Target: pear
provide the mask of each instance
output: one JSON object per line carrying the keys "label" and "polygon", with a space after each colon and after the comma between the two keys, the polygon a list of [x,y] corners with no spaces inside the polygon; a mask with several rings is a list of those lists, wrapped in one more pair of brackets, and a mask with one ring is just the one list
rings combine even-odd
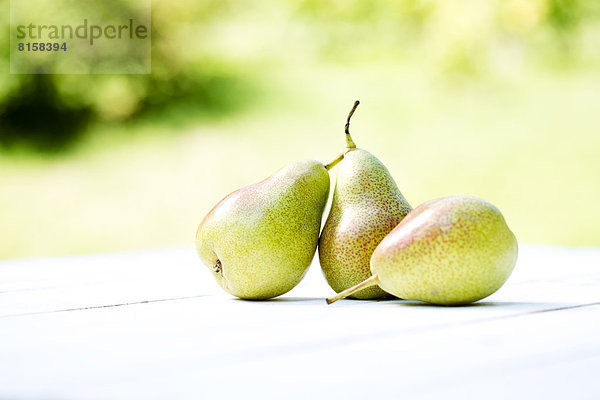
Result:
{"label": "pear", "polygon": [[326,166],[317,161],[307,160],[292,163],[261,182],[240,189],[225,197],[208,213],[199,226],[195,238],[197,252],[216,280],[226,292],[243,299],[267,299],[286,293],[298,284],[304,276],[314,256],[317,246],[322,215],[328,198],[330,180],[328,171],[337,160]]}
{"label": "pear", "polygon": [[[338,166],[337,178],[331,208],[319,240],[319,257],[322,270],[330,287],[338,293],[361,282],[371,276],[369,264],[372,253],[380,242],[404,217],[412,208],[402,194],[388,170],[380,160],[367,151],[357,148],[349,132],[350,119],[360,102],[356,101],[347,119],[345,130],[347,147],[342,160]],[[352,294],[356,299],[371,299],[392,297],[378,287],[374,286]]]}
{"label": "pear", "polygon": [[382,240],[371,257],[371,277],[354,287],[327,300],[329,304],[358,290],[375,285],[403,299],[416,300],[442,305],[463,305],[483,299],[498,290],[509,277],[516,263],[518,251],[517,241],[499,210],[487,201],[476,197],[454,196],[427,201],[416,208]]}

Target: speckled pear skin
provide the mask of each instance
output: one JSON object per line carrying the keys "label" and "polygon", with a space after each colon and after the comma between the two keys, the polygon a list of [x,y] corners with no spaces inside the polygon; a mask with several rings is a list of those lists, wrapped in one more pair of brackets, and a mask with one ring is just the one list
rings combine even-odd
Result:
{"label": "speckled pear skin", "polygon": [[[319,243],[319,256],[322,269],[327,281],[332,289],[339,292],[361,282],[371,276],[369,261],[374,250],[380,242],[410,211],[411,207],[401,193],[386,167],[373,154],[361,149],[351,149],[345,155],[343,160],[338,164],[337,179],[330,212],[321,235]],[[359,299],[377,299],[391,296],[375,285],[355,293],[351,297]]]}
{"label": "speckled pear skin", "polygon": [[385,290],[407,300],[417,300],[440,305],[461,305],[471,303],[489,296],[501,287],[511,274],[516,263],[518,251],[517,241],[499,210],[489,202],[476,197],[456,196],[427,201],[416,208],[376,247],[371,259],[371,271],[378,276],[379,285]]}
{"label": "speckled pear skin", "polygon": [[233,192],[218,203],[204,218],[196,232],[195,245],[200,257],[223,289],[233,295],[243,299],[267,299],[286,293],[298,284],[304,276],[314,256],[318,241],[322,215],[328,198],[329,186],[329,175],[323,164],[316,161],[308,160],[292,163],[265,180]]}

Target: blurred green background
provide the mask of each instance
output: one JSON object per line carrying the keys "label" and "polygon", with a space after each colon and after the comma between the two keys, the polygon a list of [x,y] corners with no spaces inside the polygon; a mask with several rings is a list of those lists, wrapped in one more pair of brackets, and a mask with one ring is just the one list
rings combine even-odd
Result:
{"label": "blurred green background", "polygon": [[153,0],[152,5],[152,75],[18,75],[9,73],[9,1],[0,0],[0,258],[56,255],[190,244],[202,216],[227,193],[266,177],[290,161],[312,157],[327,163],[344,149],[343,120],[355,99],[362,101],[352,123],[355,143],[377,155],[388,167],[413,207],[428,199],[447,195],[468,194],[483,197],[498,206],[521,242],[584,246],[600,246],[600,3],[596,0],[452,0],[446,1],[276,0]]}

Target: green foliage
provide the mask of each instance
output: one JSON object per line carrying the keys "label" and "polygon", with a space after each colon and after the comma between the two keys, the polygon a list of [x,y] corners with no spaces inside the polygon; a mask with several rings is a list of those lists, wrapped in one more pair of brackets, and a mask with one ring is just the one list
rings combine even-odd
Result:
{"label": "green foliage", "polygon": [[[119,122],[185,104],[193,104],[202,115],[235,111],[244,104],[258,80],[247,70],[262,69],[267,76],[269,69],[290,62],[324,62],[336,64],[359,63],[366,59],[388,62],[419,62],[443,76],[495,76],[536,65],[546,68],[583,65],[600,65],[600,56],[596,45],[600,38],[596,27],[600,19],[600,3],[594,0],[500,0],[489,2],[474,0],[456,0],[441,2],[426,0],[387,0],[376,2],[365,0],[292,0],[288,2],[265,0],[250,3],[211,0],[183,1],[154,0],[152,4],[152,71],[151,75],[59,75],[33,78],[26,75],[8,75],[8,37],[1,36],[0,72],[0,146],[25,145],[41,149],[62,149],[79,137],[90,121]],[[125,0],[110,1],[128,13],[135,13]],[[0,31],[8,31],[8,17],[0,20]]]}
{"label": "green foliage", "polygon": [[439,2],[428,0],[412,0],[371,2],[364,0],[341,1],[337,0],[298,0],[298,12],[319,34],[321,55],[333,59],[343,58],[345,62],[359,60],[361,56],[382,59],[406,60],[423,59],[443,73],[471,74],[484,71],[488,74],[502,73],[507,55],[515,61],[523,57],[526,64],[539,64],[548,67],[560,67],[565,64],[576,65],[592,61],[600,65],[600,57],[591,45],[598,37],[596,27],[600,19],[600,3],[593,0],[503,0],[494,1],[458,0]]}
{"label": "green foliage", "polygon": [[91,114],[90,107],[80,103],[67,105],[64,100],[57,92],[53,79],[48,75],[24,75],[17,90],[5,98],[5,103],[0,124],[0,145],[9,148],[15,146],[25,146],[40,150],[51,151],[61,150],[75,139],[89,121]]}
{"label": "green foliage", "polygon": [[[81,136],[90,122],[119,122],[134,119],[184,104],[193,104],[201,115],[219,114],[239,108],[247,98],[248,90],[252,85],[235,64],[217,60],[193,39],[208,36],[205,30],[211,20],[216,19],[222,7],[215,1],[186,1],[175,3],[157,0],[153,2],[152,39],[152,73],[147,75],[105,75],[89,74],[67,75],[9,75],[8,38],[0,39],[4,52],[0,57],[0,71],[5,72],[0,91],[0,146],[7,148],[29,147],[41,151],[58,151],[73,145]],[[118,0],[109,2],[119,5],[130,15],[133,11],[128,9],[128,2]],[[8,20],[1,20],[0,29],[8,31]]]}

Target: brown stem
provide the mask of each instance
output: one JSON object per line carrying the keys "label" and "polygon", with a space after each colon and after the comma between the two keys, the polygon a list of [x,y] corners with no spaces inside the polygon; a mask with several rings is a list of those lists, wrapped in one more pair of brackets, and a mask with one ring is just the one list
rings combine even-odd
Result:
{"label": "brown stem", "polygon": [[377,274],[375,274],[370,277],[364,281],[358,284],[343,291],[332,297],[326,299],[327,304],[331,304],[336,301],[345,298],[350,295],[360,290],[373,286],[378,285],[379,281]]}
{"label": "brown stem", "polygon": [[353,149],[356,148],[356,145],[352,139],[352,138],[349,131],[350,123],[351,118],[360,103],[359,100],[356,100],[349,114],[348,113],[347,121],[345,127],[346,140],[347,146],[345,146],[349,149]]}

